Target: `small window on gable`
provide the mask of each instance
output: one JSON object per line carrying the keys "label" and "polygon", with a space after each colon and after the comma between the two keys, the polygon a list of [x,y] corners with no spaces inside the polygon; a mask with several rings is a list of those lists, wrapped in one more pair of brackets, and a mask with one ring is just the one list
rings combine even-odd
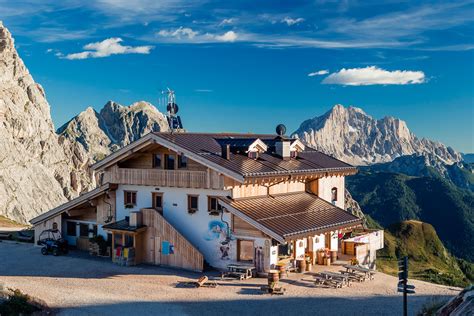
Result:
{"label": "small window on gable", "polygon": [[210,215],[219,215],[222,208],[218,201],[216,197],[208,196],[208,211]]}
{"label": "small window on gable", "polygon": [[337,202],[338,197],[337,194],[337,188],[333,187],[335,188],[332,188],[331,193],[331,200],[333,203]]}
{"label": "small window on gable", "polygon": [[198,211],[198,200],[199,196],[197,195],[188,195],[188,211],[189,213],[193,213],[197,211]]}
{"label": "small window on gable", "polygon": [[162,168],[162,155],[160,154],[153,154],[153,168]]}
{"label": "small window on gable", "polygon": [[187,158],[184,154],[182,154],[178,156],[178,168],[187,168],[188,159]]}
{"label": "small window on gable", "polygon": [[175,155],[171,154],[165,154],[164,156],[164,160],[165,166],[164,164],[164,169],[170,170],[174,170],[175,168]]}
{"label": "small window on gable", "polygon": [[129,206],[131,207],[136,206],[137,200],[137,192],[133,191],[124,191],[124,204],[125,206]]}

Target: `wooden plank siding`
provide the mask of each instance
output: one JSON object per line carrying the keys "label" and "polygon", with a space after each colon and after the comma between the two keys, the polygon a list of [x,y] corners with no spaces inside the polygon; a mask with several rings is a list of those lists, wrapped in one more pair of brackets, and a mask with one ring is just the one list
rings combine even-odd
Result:
{"label": "wooden plank siding", "polygon": [[190,188],[209,188],[218,189],[223,188],[224,183],[223,176],[212,170],[208,171],[171,170],[153,169],[143,169],[121,168],[115,166],[104,173],[103,182],[122,184],[160,186]]}
{"label": "wooden plank siding", "polygon": [[[157,264],[185,269],[188,270],[201,272],[203,269],[203,264],[204,260],[203,255],[162,216],[155,209],[141,209],[143,216],[143,225],[148,226],[143,239],[144,251],[143,261],[152,264]],[[174,254],[163,255],[161,247],[163,241],[167,241],[174,246]]]}

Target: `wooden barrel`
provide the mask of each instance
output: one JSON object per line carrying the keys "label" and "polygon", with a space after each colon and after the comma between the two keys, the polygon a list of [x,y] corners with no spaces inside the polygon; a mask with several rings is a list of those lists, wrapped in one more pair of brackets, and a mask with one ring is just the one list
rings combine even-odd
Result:
{"label": "wooden barrel", "polygon": [[280,278],[282,278],[282,277],[286,271],[286,264],[280,264],[276,267],[278,267],[278,270]]}
{"label": "wooden barrel", "polygon": [[323,265],[324,263],[324,252],[322,251],[318,251],[317,256],[317,264],[319,265]]}
{"label": "wooden barrel", "polygon": [[332,262],[334,263],[337,259],[337,251],[331,251],[331,262]]}
{"label": "wooden barrel", "polygon": [[331,265],[331,261],[330,257],[325,257],[324,260],[324,265],[329,266]]}
{"label": "wooden barrel", "polygon": [[268,275],[268,284],[269,288],[274,282],[276,284],[279,280],[279,271],[277,270],[269,270]]}
{"label": "wooden barrel", "polygon": [[299,273],[301,273],[305,272],[306,268],[306,261],[303,259],[299,259],[301,260],[297,260],[297,268]]}

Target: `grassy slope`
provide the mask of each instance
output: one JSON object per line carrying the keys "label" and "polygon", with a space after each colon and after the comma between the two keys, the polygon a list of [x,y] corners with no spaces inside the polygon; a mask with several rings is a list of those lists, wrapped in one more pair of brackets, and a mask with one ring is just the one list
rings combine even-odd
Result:
{"label": "grassy slope", "polygon": [[16,222],[1,215],[0,216],[0,227],[24,227],[25,225],[20,224]]}
{"label": "grassy slope", "polygon": [[364,171],[357,175],[347,179],[348,189],[359,203],[363,211],[384,227],[406,220],[415,219],[432,224],[446,247],[456,256],[474,262],[474,193],[467,190],[463,190],[438,177],[412,177],[400,174]]}
{"label": "grassy slope", "polygon": [[[459,262],[455,257],[451,256],[442,243],[433,227],[429,224],[418,221],[411,220],[402,222],[390,226],[386,231],[385,236],[385,249],[378,251],[378,256],[377,265],[379,270],[396,276],[398,272],[397,259],[406,255],[409,257],[409,277],[446,285],[465,286],[472,282],[472,274],[470,280],[459,266]],[[464,269],[472,269],[473,265],[466,262]]]}

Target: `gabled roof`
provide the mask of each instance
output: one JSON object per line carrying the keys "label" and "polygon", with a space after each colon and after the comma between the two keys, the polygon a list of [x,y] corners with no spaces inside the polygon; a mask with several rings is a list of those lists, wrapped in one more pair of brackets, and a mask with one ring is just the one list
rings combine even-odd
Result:
{"label": "gabled roof", "polygon": [[268,235],[280,242],[284,242],[318,234],[338,229],[357,226],[363,223],[361,219],[342,209],[337,207],[313,194],[305,192],[295,192],[269,196],[264,196],[236,199],[235,200],[223,197],[219,197],[220,204],[227,208],[228,211],[241,218]]}
{"label": "gabled roof", "polygon": [[[150,144],[155,143],[184,154],[190,158],[242,183],[246,177],[260,177],[282,175],[294,175],[335,171],[342,171],[355,174],[357,168],[306,146],[304,150],[298,154],[298,157],[287,160],[283,159],[275,153],[275,142],[279,140],[274,135],[246,134],[217,134],[195,133],[150,133],[133,143],[110,155],[92,166],[97,171],[112,165],[118,161]],[[258,139],[268,147],[267,152],[260,154],[258,159],[249,158],[243,151]],[[232,148],[230,159],[226,159],[221,156],[223,144],[230,144]],[[300,142],[295,139],[291,139],[290,142]]]}
{"label": "gabled roof", "polygon": [[111,184],[107,183],[93,190],[83,194],[74,199],[67,202],[53,209],[34,218],[30,220],[30,223],[34,225],[45,220],[67,211],[68,211],[104,194],[107,190],[111,189]]}

